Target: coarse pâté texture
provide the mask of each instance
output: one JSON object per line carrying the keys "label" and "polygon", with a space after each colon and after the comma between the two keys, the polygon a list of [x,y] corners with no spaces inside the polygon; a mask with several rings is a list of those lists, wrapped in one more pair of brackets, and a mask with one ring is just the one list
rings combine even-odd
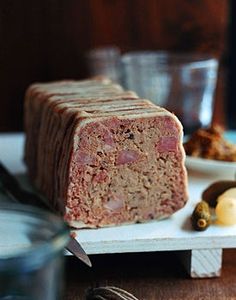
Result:
{"label": "coarse p\u00e2t\u00e9 texture", "polygon": [[163,108],[156,106],[148,100],[140,99],[133,91],[124,91],[122,87],[113,83],[108,79],[102,77],[83,81],[64,81],[31,85],[26,92],[25,101],[25,129],[26,133],[25,158],[30,177],[36,186],[61,213],[71,226],[78,228],[85,227],[97,227],[139,222],[145,222],[149,220],[166,218],[184,206],[187,200],[187,178],[184,163],[185,155],[182,143],[183,132],[181,123],[174,115]]}

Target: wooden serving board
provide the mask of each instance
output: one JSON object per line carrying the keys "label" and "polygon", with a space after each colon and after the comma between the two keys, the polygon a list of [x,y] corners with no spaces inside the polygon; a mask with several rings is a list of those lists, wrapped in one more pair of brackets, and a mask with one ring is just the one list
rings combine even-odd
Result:
{"label": "wooden serving board", "polygon": [[[200,200],[202,191],[211,183],[216,180],[223,179],[232,179],[235,173],[224,168],[220,173],[198,173],[191,170],[189,173],[189,200],[186,206],[171,217],[165,220],[159,221],[154,221],[143,224],[126,225],[108,228],[75,230],[74,232],[77,238],[87,253],[88,254],[100,254],[134,252],[169,251],[180,250],[180,256],[192,277],[212,277],[220,275],[222,260],[222,248],[236,248],[236,226],[230,226],[224,227],[213,223],[206,231],[202,232],[193,231],[190,221],[190,217],[196,203]],[[24,137],[23,134],[0,134],[0,160],[7,166],[9,170],[15,174],[25,174],[25,168],[22,161]]]}

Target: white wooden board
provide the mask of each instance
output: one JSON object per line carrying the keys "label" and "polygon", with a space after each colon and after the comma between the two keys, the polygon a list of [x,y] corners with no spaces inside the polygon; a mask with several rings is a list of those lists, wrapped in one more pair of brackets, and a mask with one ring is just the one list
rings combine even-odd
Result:
{"label": "white wooden board", "polygon": [[[160,221],[154,221],[144,224],[138,224],[96,229],[86,229],[75,231],[77,238],[88,254],[96,254],[134,252],[157,251],[188,250],[198,250],[212,249],[213,260],[216,253],[220,253],[221,249],[226,248],[236,248],[236,226],[223,227],[218,225],[211,225],[205,232],[196,232],[192,230],[190,222],[190,217],[195,205],[200,199],[201,192],[212,182],[219,179],[234,179],[234,170],[229,170],[225,169],[220,174],[210,173],[199,173],[191,171],[189,174],[189,200],[186,206],[168,219]],[[0,159],[14,174],[25,173],[25,168],[22,161],[24,136],[21,134],[0,134]],[[216,276],[220,273],[218,269],[221,264],[221,256],[216,255],[218,258],[215,262],[215,271],[211,271],[212,276]],[[194,264],[194,260],[190,260],[190,269]],[[198,269],[189,271],[196,274],[198,273]],[[200,252],[200,260],[207,252],[202,256]],[[199,277],[205,277],[206,273]]]}

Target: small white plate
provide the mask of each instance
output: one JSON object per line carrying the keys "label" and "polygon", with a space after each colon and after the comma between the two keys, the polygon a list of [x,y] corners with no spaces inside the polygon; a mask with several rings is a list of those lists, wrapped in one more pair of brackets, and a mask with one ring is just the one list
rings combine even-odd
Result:
{"label": "small white plate", "polygon": [[[217,175],[229,173],[233,175],[233,177],[236,173],[236,162],[230,162],[222,161],[207,159],[196,157],[188,156],[187,154],[186,159],[186,167],[190,170],[191,170],[203,173],[211,174],[215,173],[215,175]],[[236,131],[228,131],[224,133],[225,138],[230,142],[236,144]],[[185,136],[184,140],[187,140],[188,138],[189,137]]]}
{"label": "small white plate", "polygon": [[236,162],[229,162],[213,160],[201,158],[196,157],[186,156],[186,167],[191,170],[204,173],[220,173],[218,174],[232,173],[232,174],[236,173]]}

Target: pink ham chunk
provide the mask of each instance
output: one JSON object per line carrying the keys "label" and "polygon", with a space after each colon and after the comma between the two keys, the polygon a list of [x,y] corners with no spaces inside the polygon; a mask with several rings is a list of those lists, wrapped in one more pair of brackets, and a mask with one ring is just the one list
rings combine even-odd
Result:
{"label": "pink ham chunk", "polygon": [[79,166],[83,166],[95,164],[96,160],[96,158],[90,154],[87,153],[82,151],[78,151],[76,155],[75,159],[78,165]]}
{"label": "pink ham chunk", "polygon": [[160,137],[159,141],[157,142],[156,147],[157,152],[161,153],[164,152],[175,152],[177,151],[178,143],[178,139],[176,137],[170,136],[162,136],[164,137]]}
{"label": "pink ham chunk", "polygon": [[105,151],[110,151],[114,149],[115,145],[115,144],[112,133],[108,130],[104,130],[103,135],[104,147],[103,147]]}
{"label": "pink ham chunk", "polygon": [[122,151],[118,153],[117,159],[116,161],[116,165],[121,165],[126,164],[133,163],[138,161],[140,157],[139,153],[136,152],[138,151],[130,150],[122,150]]}
{"label": "pink ham chunk", "polygon": [[124,200],[122,196],[121,195],[113,194],[109,197],[109,198],[108,202],[104,204],[104,207],[111,212],[116,213],[114,212],[119,212],[124,206]]}

